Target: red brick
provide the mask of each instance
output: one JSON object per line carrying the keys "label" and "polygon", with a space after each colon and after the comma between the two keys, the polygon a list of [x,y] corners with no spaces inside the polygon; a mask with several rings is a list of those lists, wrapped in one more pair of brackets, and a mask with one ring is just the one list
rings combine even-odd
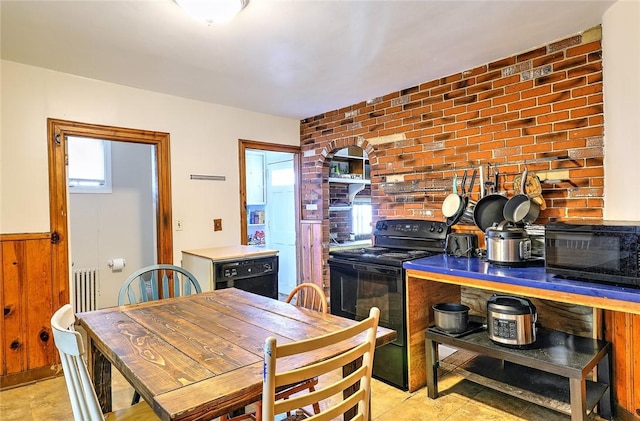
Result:
{"label": "red brick", "polygon": [[504,105],[500,105],[496,107],[486,108],[484,110],[480,111],[480,117],[486,117],[503,113],[507,111],[507,107],[504,106]]}
{"label": "red brick", "polygon": [[510,76],[502,78],[494,81],[493,84],[494,87],[500,87],[508,85],[514,84],[520,81],[520,74]]}
{"label": "red brick", "polygon": [[489,108],[491,105],[491,100],[483,100],[485,101],[480,101],[476,103],[467,105],[467,110],[470,111],[483,110],[481,109]]}
{"label": "red brick", "polygon": [[550,113],[546,114],[538,117],[537,120],[539,124],[548,123],[563,120],[570,118],[570,116],[569,111],[560,111],[562,112]]}
{"label": "red brick", "polygon": [[574,99],[566,101],[562,101],[554,103],[552,106],[554,111],[556,111],[568,109],[581,107],[586,106],[587,102],[585,98],[577,98],[579,99]]}
{"label": "red brick", "polygon": [[520,136],[520,130],[515,129],[517,130],[508,130],[501,132],[497,132],[493,134],[494,139],[503,139],[516,137]]}
{"label": "red brick", "polygon": [[595,105],[571,110],[571,118],[577,118],[582,117],[599,114],[603,114],[603,104],[598,104],[600,105]]}
{"label": "red brick", "polygon": [[520,117],[525,118],[533,116],[541,116],[546,114],[550,112],[552,108],[548,105],[544,105],[546,106],[541,106],[532,108],[524,109],[520,111]]}
{"label": "red brick", "polygon": [[602,84],[597,83],[599,84],[596,84],[585,86],[581,88],[577,88],[572,90],[571,92],[573,97],[585,96],[594,94],[598,93],[602,93]]}
{"label": "red brick", "polygon": [[511,112],[507,113],[503,113],[494,115],[491,119],[492,123],[496,123],[516,120],[520,118],[520,114],[517,112]]}
{"label": "red brick", "polygon": [[515,57],[510,57],[506,58],[489,63],[488,66],[489,71],[506,67],[515,64]]}
{"label": "red brick", "polygon": [[544,95],[548,94],[551,92],[551,88],[548,84],[543,86],[539,86],[535,88],[522,91],[520,96],[524,99],[541,96]]}
{"label": "red brick", "polygon": [[533,60],[533,64],[532,67],[535,68],[541,67],[545,65],[557,62],[564,59],[564,55],[563,51],[558,51]]}
{"label": "red brick", "polygon": [[529,108],[536,106],[536,99],[534,98],[530,98],[530,99],[519,101],[509,104],[508,105],[508,109],[509,111],[518,110]]}
{"label": "red brick", "polygon": [[569,90],[586,84],[586,77],[580,77],[576,78],[570,79],[564,81],[553,84],[553,92]]}
{"label": "red brick", "polygon": [[597,127],[592,127],[569,131],[569,137],[573,139],[576,138],[583,138],[595,136],[601,136],[604,134],[603,127],[599,126],[595,126]]}
{"label": "red brick", "polygon": [[599,51],[601,50],[601,43],[599,39],[598,41],[594,41],[590,43],[583,44],[573,47],[567,48],[566,53],[567,57],[570,57],[589,53]]}
{"label": "red brick", "polygon": [[497,105],[511,103],[520,100],[520,94],[518,93],[511,93],[513,94],[504,95],[504,96],[492,99],[492,105],[495,106]]}

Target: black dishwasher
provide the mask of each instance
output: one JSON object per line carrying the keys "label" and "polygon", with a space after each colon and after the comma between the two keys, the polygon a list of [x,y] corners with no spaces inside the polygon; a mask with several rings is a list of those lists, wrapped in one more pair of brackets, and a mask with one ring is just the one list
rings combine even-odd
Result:
{"label": "black dishwasher", "polygon": [[213,280],[214,290],[234,287],[249,292],[278,300],[278,256],[274,255],[265,257],[213,262]]}

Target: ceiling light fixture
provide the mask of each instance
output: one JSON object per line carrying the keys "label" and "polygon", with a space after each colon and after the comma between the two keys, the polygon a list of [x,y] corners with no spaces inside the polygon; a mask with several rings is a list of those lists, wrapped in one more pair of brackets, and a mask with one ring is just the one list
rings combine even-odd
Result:
{"label": "ceiling light fixture", "polygon": [[174,0],[184,11],[194,19],[206,22],[207,24],[228,22],[230,20],[247,6],[250,0]]}

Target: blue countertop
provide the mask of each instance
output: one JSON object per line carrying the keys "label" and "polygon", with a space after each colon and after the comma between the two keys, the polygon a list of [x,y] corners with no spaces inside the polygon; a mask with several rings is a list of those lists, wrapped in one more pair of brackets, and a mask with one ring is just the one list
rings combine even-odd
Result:
{"label": "blue countertop", "polygon": [[442,254],[405,262],[402,266],[406,269],[447,275],[541,289],[581,295],[592,297],[640,303],[640,289],[606,284],[588,282],[558,278],[551,274],[547,274],[543,265],[524,267],[508,267],[492,264],[479,258],[456,257]]}

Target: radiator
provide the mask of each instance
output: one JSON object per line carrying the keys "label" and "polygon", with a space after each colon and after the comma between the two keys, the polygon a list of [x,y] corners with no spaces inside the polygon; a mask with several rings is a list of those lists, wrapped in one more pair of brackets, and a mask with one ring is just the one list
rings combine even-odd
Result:
{"label": "radiator", "polygon": [[95,268],[90,268],[88,269],[81,269],[73,270],[74,292],[74,298],[73,303],[75,312],[81,312],[95,310],[97,309],[98,281],[99,270]]}

